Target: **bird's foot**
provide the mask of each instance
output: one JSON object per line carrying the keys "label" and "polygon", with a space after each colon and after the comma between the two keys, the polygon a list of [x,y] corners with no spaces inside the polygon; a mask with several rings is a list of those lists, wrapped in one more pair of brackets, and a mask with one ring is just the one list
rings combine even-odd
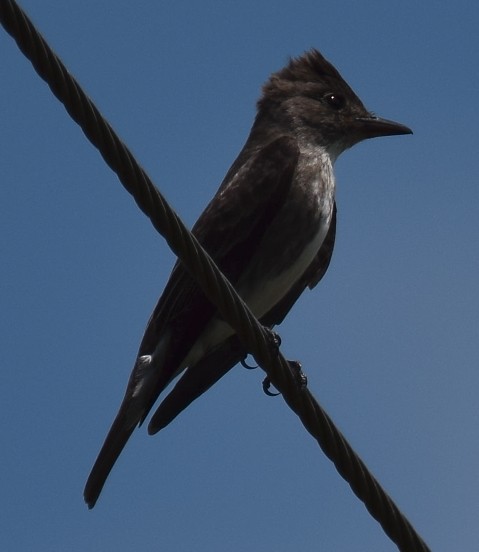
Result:
{"label": "bird's foot", "polygon": [[293,372],[295,376],[297,385],[301,390],[307,387],[308,380],[306,374],[302,371],[302,367],[300,361],[288,361],[289,365]]}
{"label": "bird's foot", "polygon": [[267,334],[267,338],[270,344],[270,346],[273,351],[273,352],[278,353],[282,342],[282,340],[279,334],[270,328],[265,328]]}
{"label": "bird's foot", "polygon": [[[275,332],[269,328],[265,328],[270,346],[274,353],[279,353],[279,348],[281,344],[281,337]],[[252,370],[258,368],[258,365],[251,365],[247,363],[247,356],[241,360],[240,363],[245,369]]]}
{"label": "bird's foot", "polygon": [[[302,391],[307,385],[307,377],[303,371],[300,362],[296,361],[287,361],[295,377],[298,386]],[[277,396],[281,393],[274,393],[269,390],[272,384],[269,377],[266,377],[263,381],[263,390],[266,395],[271,396]]]}

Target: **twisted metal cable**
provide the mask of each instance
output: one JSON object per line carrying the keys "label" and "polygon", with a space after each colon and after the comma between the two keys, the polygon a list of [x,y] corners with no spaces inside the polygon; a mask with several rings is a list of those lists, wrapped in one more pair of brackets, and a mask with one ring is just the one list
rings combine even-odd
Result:
{"label": "twisted metal cable", "polygon": [[212,260],[178,217],[131,154],[48,45],[40,35],[26,15],[13,0],[0,0],[0,21],[19,47],[83,131],[89,140],[96,148],[144,213],[149,217],[154,227],[166,240],[170,247],[196,279],[206,295],[217,307],[222,317],[234,328],[245,348],[251,352],[259,365],[264,369],[291,409],[298,415],[307,431],[317,440],[322,450],[333,462],[340,475],[347,481],[358,498],[363,502],[370,513],[381,525],[386,533],[402,552],[428,552],[429,548],[371,474],[326,413],[307,389],[299,386],[287,360],[271,346],[270,332],[259,323]]}

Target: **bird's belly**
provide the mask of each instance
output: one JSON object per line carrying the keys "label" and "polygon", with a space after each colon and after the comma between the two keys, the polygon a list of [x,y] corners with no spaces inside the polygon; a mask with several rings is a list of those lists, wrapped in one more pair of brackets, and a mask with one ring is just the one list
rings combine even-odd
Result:
{"label": "bird's belly", "polygon": [[260,318],[265,314],[284,297],[291,287],[303,274],[314,258],[323,243],[329,227],[330,220],[323,219],[320,224],[317,233],[298,256],[293,263],[277,275],[273,277],[270,275],[253,287],[250,287],[242,293],[240,287],[240,293],[256,317]]}
{"label": "bird's belly", "polygon": [[[285,296],[291,287],[303,274],[319,250],[326,236],[331,220],[332,209],[325,218],[321,217],[317,231],[313,237],[306,245],[294,261],[278,274],[272,277],[270,271],[266,273],[265,277],[254,278],[247,275],[238,282],[237,291],[258,319],[264,315]],[[180,367],[179,371],[198,362],[207,352],[235,333],[233,329],[227,323],[215,317],[206,327],[190,351]],[[253,281],[254,285],[247,283]]]}

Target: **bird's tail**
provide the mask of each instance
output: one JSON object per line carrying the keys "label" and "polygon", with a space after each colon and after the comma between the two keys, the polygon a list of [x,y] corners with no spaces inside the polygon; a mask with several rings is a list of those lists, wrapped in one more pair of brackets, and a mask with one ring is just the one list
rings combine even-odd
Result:
{"label": "bird's tail", "polygon": [[106,480],[116,461],[136,427],[142,423],[154,403],[161,392],[168,383],[170,377],[160,371],[156,370],[151,356],[147,355],[138,358],[130,378],[123,401],[88,478],[84,491],[84,498],[89,508],[93,508],[101,492]]}
{"label": "bird's tail", "polygon": [[94,507],[102,490],[108,476],[112,468],[135,428],[137,424],[129,426],[125,426],[124,414],[120,410],[107,436],[100,452],[91,471],[84,489],[84,499],[90,509]]}

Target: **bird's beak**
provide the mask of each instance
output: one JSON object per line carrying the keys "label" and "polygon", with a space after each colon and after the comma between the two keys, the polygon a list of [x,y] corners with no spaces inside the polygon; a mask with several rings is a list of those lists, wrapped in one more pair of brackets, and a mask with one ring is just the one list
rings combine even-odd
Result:
{"label": "bird's beak", "polygon": [[384,136],[395,135],[412,134],[412,130],[406,126],[396,122],[380,118],[373,116],[368,117],[355,118],[355,125],[358,133],[361,137],[361,139],[366,139]]}

